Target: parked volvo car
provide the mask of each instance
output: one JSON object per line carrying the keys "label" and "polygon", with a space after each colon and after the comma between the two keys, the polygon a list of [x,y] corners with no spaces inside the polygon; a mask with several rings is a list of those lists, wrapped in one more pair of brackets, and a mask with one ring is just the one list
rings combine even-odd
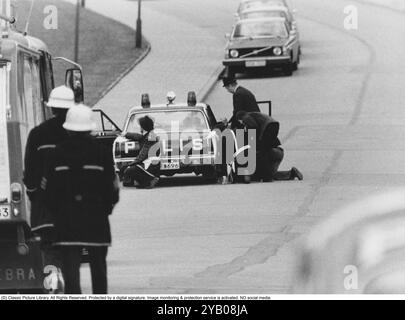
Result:
{"label": "parked volvo car", "polygon": [[228,67],[230,72],[235,73],[261,68],[271,69],[280,68],[289,76],[297,69],[300,62],[300,44],[298,35],[296,30],[292,29],[285,18],[260,18],[258,19],[247,19],[238,21],[234,27],[231,34],[226,36],[229,38],[226,48],[225,58],[223,62],[224,66]]}

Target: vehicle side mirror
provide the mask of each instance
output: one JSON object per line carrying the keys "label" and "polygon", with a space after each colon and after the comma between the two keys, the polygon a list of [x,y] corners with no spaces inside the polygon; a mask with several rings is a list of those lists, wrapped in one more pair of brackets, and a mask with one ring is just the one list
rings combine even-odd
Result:
{"label": "vehicle side mirror", "polygon": [[66,86],[72,89],[75,95],[75,101],[76,103],[80,103],[84,102],[84,84],[82,72],[80,69],[76,68],[72,69],[68,69],[66,72],[65,82]]}

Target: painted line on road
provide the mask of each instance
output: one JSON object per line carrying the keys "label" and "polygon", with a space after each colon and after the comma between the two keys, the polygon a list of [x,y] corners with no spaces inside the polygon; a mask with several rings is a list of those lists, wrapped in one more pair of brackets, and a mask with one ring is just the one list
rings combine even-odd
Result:
{"label": "painted line on road", "polygon": [[[333,169],[337,166],[339,161],[344,153],[344,150],[335,150],[332,158],[327,168],[323,172],[321,177],[318,182],[314,185],[309,194],[304,200],[304,201],[298,209],[295,217],[300,218],[304,217],[310,212],[310,208],[319,194],[322,188],[326,186],[330,181],[332,177],[332,173]],[[285,232],[289,232],[293,226],[290,226],[285,229]]]}
{"label": "painted line on road", "polygon": [[284,144],[294,136],[296,135],[299,130],[305,127],[306,126],[296,126],[292,128],[285,136],[281,138],[282,143]]}

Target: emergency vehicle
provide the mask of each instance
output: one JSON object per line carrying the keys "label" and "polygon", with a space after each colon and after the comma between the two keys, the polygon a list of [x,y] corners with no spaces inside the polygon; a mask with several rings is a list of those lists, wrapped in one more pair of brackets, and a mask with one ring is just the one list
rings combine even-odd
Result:
{"label": "emergency vehicle", "polygon": [[[239,168],[237,159],[241,155],[245,156],[251,147],[245,138],[239,140],[234,131],[227,128],[227,124],[218,122],[210,106],[204,103],[197,103],[195,92],[189,92],[186,102],[175,103],[176,95],[170,91],[167,96],[167,103],[151,105],[148,94],[143,94],[141,106],[131,108],[126,119],[124,128],[113,144],[114,159],[117,173],[121,173],[122,168],[131,164],[139,154],[141,148],[140,143],[126,138],[127,133],[142,133],[138,121],[141,117],[148,116],[154,121],[155,127],[154,131],[159,141],[155,150],[151,152],[149,159],[144,162],[146,169],[151,165],[160,165],[159,176],[171,177],[177,174],[188,174],[193,173],[198,176],[202,175],[208,182],[216,182],[220,179],[226,177],[228,183],[234,183],[240,180],[237,173]],[[271,101],[258,101],[258,104],[267,104],[270,116],[272,111]],[[118,128],[114,123],[108,121],[113,128]]]}
{"label": "emergency vehicle", "polygon": [[148,95],[143,95],[142,106],[131,108],[128,114],[122,134],[115,141],[113,147],[114,158],[117,172],[124,166],[134,161],[140,150],[140,143],[125,138],[126,133],[142,133],[138,121],[141,117],[148,116],[154,121],[156,134],[159,140],[159,146],[154,154],[150,157],[148,166],[152,161],[160,165],[160,176],[172,176],[176,174],[193,173],[203,176],[208,179],[216,180],[220,169],[215,160],[216,154],[211,138],[211,133],[217,123],[216,119],[209,105],[202,103],[197,103],[195,93],[189,92],[188,103],[174,103],[176,97],[174,93],[168,93],[168,103],[151,105]]}
{"label": "emergency vehicle", "polygon": [[0,293],[43,293],[52,288],[43,283],[47,273],[52,271],[52,266],[44,266],[39,243],[39,239],[32,238],[30,231],[30,205],[23,182],[23,162],[26,144],[30,130],[52,116],[51,110],[44,105],[54,87],[53,66],[54,60],[61,60],[75,67],[66,71],[66,84],[71,86],[80,100],[83,96],[83,85],[81,67],[65,58],[52,58],[45,43],[38,39],[16,31],[14,27],[15,20],[12,16],[10,0],[0,0],[0,151],[0,217]]}

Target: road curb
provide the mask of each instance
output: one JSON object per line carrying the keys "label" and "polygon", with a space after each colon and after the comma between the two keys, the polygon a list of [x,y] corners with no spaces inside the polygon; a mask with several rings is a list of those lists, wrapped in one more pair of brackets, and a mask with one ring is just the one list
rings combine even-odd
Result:
{"label": "road curb", "polygon": [[224,67],[220,65],[213,73],[209,79],[204,85],[201,90],[197,93],[198,101],[204,102],[207,98],[208,96],[214,88],[219,79],[220,75],[223,73]]}
{"label": "road curb", "polygon": [[142,54],[140,57],[139,57],[127,68],[106,88],[100,95],[97,101],[94,105],[98,104],[116,85],[118,85],[120,81],[124,78],[140,63],[144,60],[151,51],[152,47],[150,43],[148,42],[146,49]]}

